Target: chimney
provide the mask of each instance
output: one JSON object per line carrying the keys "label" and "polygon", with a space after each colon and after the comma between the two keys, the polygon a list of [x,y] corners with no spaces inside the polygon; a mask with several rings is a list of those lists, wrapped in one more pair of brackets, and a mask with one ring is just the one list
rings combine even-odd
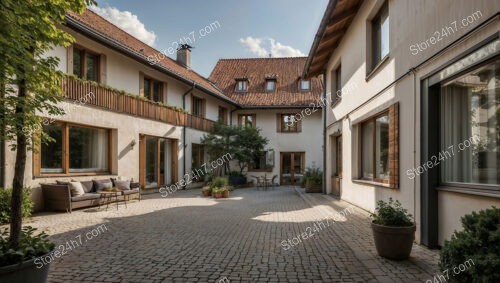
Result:
{"label": "chimney", "polygon": [[191,66],[191,48],[193,48],[193,47],[187,44],[181,44],[179,48],[177,50],[177,62],[187,68],[190,68]]}

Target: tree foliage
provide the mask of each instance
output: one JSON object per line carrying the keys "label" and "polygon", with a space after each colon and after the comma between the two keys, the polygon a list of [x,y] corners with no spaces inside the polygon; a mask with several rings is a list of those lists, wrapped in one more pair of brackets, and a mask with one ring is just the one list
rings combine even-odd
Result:
{"label": "tree foliage", "polygon": [[[240,168],[240,174],[250,165],[253,164],[254,160],[260,157],[261,154],[268,142],[267,138],[261,136],[261,130],[257,128],[236,126],[229,126],[222,123],[216,123],[213,133],[206,135],[202,138],[202,143],[211,158],[216,159],[228,153],[237,161]],[[226,172],[230,170],[226,167]]]}
{"label": "tree foliage", "polygon": [[58,58],[46,56],[47,52],[55,46],[69,46],[74,40],[71,36],[60,28],[65,22],[66,14],[70,11],[82,13],[88,5],[96,4],[93,0],[27,0],[23,1],[9,0],[1,0],[0,5],[0,68],[0,135],[3,141],[8,142],[12,150],[16,150],[16,158],[13,182],[11,222],[10,237],[10,243],[14,249],[18,247],[21,230],[21,208],[26,160],[26,151],[33,148],[34,144],[47,137],[41,130],[43,115],[60,115],[65,112],[57,105],[62,99],[61,79],[63,74],[57,70]]}

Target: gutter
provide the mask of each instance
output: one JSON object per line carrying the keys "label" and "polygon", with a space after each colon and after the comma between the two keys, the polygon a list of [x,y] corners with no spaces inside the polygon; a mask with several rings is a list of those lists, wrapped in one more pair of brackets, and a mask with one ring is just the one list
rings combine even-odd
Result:
{"label": "gutter", "polygon": [[[119,52],[123,53],[139,62],[158,70],[186,84],[191,85],[197,84],[195,82],[186,78],[175,72],[169,69],[158,64],[151,64],[149,60],[144,55],[137,52],[119,42],[110,38],[106,37],[94,30],[85,25],[68,15],[66,15],[66,25],[74,30],[79,32],[86,36],[94,39],[100,43],[109,47]],[[198,85],[197,88],[230,104],[238,107],[238,104],[234,101],[225,96],[222,95],[201,85]]]}
{"label": "gutter", "polygon": [[[185,153],[187,145],[186,140],[186,130],[187,128],[185,123],[184,123],[182,136],[183,156],[183,173],[182,177],[185,182],[184,183],[186,184],[185,176],[186,174],[186,153]],[[183,110],[186,110],[186,96],[193,91],[196,87],[196,83],[193,83],[192,87],[182,95],[182,104]],[[182,189],[184,190],[187,188],[184,185]]]}
{"label": "gutter", "polygon": [[[322,110],[323,122],[323,187],[322,185],[323,194],[327,194],[326,185],[327,178],[326,169],[326,145],[327,137],[326,133],[327,131],[326,122],[327,118],[326,120],[327,111],[329,108],[325,106]],[[323,90],[322,97],[323,101],[326,101],[326,79],[324,79],[322,83],[323,83]],[[323,77],[326,78],[325,76],[327,71],[323,71]]]}
{"label": "gutter", "polygon": [[330,16],[335,8],[338,2],[338,0],[330,0],[319,27],[314,39],[313,43],[310,49],[304,69],[303,73],[303,77],[307,77],[309,70],[310,67],[312,63],[313,56],[315,53],[319,45],[321,38],[322,38],[327,25],[328,25]]}

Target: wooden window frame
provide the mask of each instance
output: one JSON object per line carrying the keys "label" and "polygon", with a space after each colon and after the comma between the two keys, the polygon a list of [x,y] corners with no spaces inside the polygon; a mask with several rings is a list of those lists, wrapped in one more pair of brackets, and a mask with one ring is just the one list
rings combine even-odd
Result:
{"label": "wooden window frame", "polygon": [[[193,116],[200,117],[204,118],[206,114],[206,99],[196,96],[192,95],[191,100],[191,113]],[[195,109],[197,105],[195,105],[195,101],[199,101],[200,104],[199,105],[201,108],[201,113],[194,113],[197,112]]]}
{"label": "wooden window frame", "polygon": [[[337,68],[333,70],[332,83],[333,84],[334,82],[334,89],[332,86],[332,91],[331,95],[332,97],[332,101],[331,106],[333,107],[342,100],[342,92],[341,73],[341,64],[339,64]],[[336,95],[340,90],[340,96]]]}
{"label": "wooden window frame", "polygon": [[[218,120],[226,124],[228,123],[228,109],[224,107],[220,106],[218,108]],[[222,112],[222,118],[221,115],[221,110]]]}
{"label": "wooden window frame", "polygon": [[277,116],[277,132],[282,133],[298,133],[302,132],[302,129],[301,120],[296,120],[296,125],[295,130],[291,131],[290,130],[286,130],[284,125],[285,125],[283,118],[285,116],[296,116],[296,113],[278,113]]}
{"label": "wooden window frame", "polygon": [[[235,88],[235,92],[248,92],[249,85],[249,81],[244,79],[237,79],[236,81]],[[240,82],[246,83],[245,84],[245,88],[241,90],[238,87]]]}
{"label": "wooden window frame", "polygon": [[[87,77],[87,66],[86,57],[88,53],[97,57],[97,63],[96,61],[97,69],[97,82],[100,83],[101,81],[101,57],[99,53],[90,50],[82,46],[78,45],[74,45],[73,48],[73,53],[77,50],[81,51],[82,56],[81,56],[80,60],[81,68],[82,80],[88,80]],[[74,63],[73,61],[72,71],[73,69],[73,75],[74,73]],[[73,58],[70,59],[73,60]]]}
{"label": "wooden window frame", "polygon": [[[36,145],[34,149],[33,155],[33,173],[34,177],[60,177],[83,176],[110,175],[112,171],[112,129],[81,124],[69,122],[59,121],[54,121],[53,124],[57,124],[61,126],[62,132],[62,165],[63,173],[43,173],[41,166],[41,144]],[[69,163],[69,152],[70,148],[69,141],[69,129],[71,126],[75,127],[95,129],[100,129],[107,130],[108,138],[108,146],[107,144],[108,152],[107,169],[106,171],[84,172],[70,172]]]}
{"label": "wooden window frame", "polygon": [[238,126],[245,126],[246,128],[246,124],[244,125],[242,125],[243,121],[243,118],[246,117],[251,116],[252,118],[252,128],[256,128],[256,114],[239,114],[238,117]]}
{"label": "wooden window frame", "polygon": [[[191,143],[191,163],[192,169],[190,170],[193,170],[193,167],[200,167],[206,162],[204,162],[205,158],[205,147],[203,144]],[[196,166],[196,164],[193,164],[193,156],[195,152],[195,147],[198,155],[197,157],[200,162],[202,162],[203,163],[199,164]]]}
{"label": "wooden window frame", "polygon": [[[395,103],[385,110],[359,123],[359,149],[360,156],[359,163],[359,181],[369,181],[386,185],[392,189],[399,189],[399,103]],[[389,175],[388,179],[379,179],[375,178],[376,172],[376,157],[375,159],[376,151],[376,127],[375,120],[383,116],[388,116],[389,121],[388,122],[388,159]],[[362,177],[363,167],[362,161],[363,155],[363,149],[362,127],[368,123],[374,123],[373,136],[372,135],[373,143],[373,178],[369,179]]]}
{"label": "wooden window frame", "polygon": [[[143,83],[142,84],[144,89],[144,82],[147,80],[151,81],[150,82],[150,89],[148,94],[144,93],[144,97],[148,98],[151,101],[155,102],[159,102],[163,103],[165,102],[164,91],[164,82],[161,81],[153,78],[149,76],[144,75],[143,79]],[[154,100],[154,87],[155,83],[159,85],[160,87],[160,101],[158,101]]]}

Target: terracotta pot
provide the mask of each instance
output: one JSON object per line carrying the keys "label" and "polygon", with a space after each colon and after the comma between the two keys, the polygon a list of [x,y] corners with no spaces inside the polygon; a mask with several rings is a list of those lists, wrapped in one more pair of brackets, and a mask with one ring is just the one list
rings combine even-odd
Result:
{"label": "terracotta pot", "polygon": [[229,198],[229,190],[226,190],[222,192],[222,198]]}
{"label": "terracotta pot", "polygon": [[205,197],[211,196],[211,191],[209,190],[202,190],[203,196],[207,196]]}
{"label": "terracotta pot", "polygon": [[214,193],[212,194],[214,198],[218,199],[222,197],[222,193],[220,192],[216,192],[218,193]]}
{"label": "terracotta pot", "polygon": [[411,253],[412,247],[415,237],[416,225],[404,227],[396,227],[379,225],[372,222],[372,225],[371,223],[376,248],[379,255],[386,258],[394,260],[400,260],[407,259]]}

